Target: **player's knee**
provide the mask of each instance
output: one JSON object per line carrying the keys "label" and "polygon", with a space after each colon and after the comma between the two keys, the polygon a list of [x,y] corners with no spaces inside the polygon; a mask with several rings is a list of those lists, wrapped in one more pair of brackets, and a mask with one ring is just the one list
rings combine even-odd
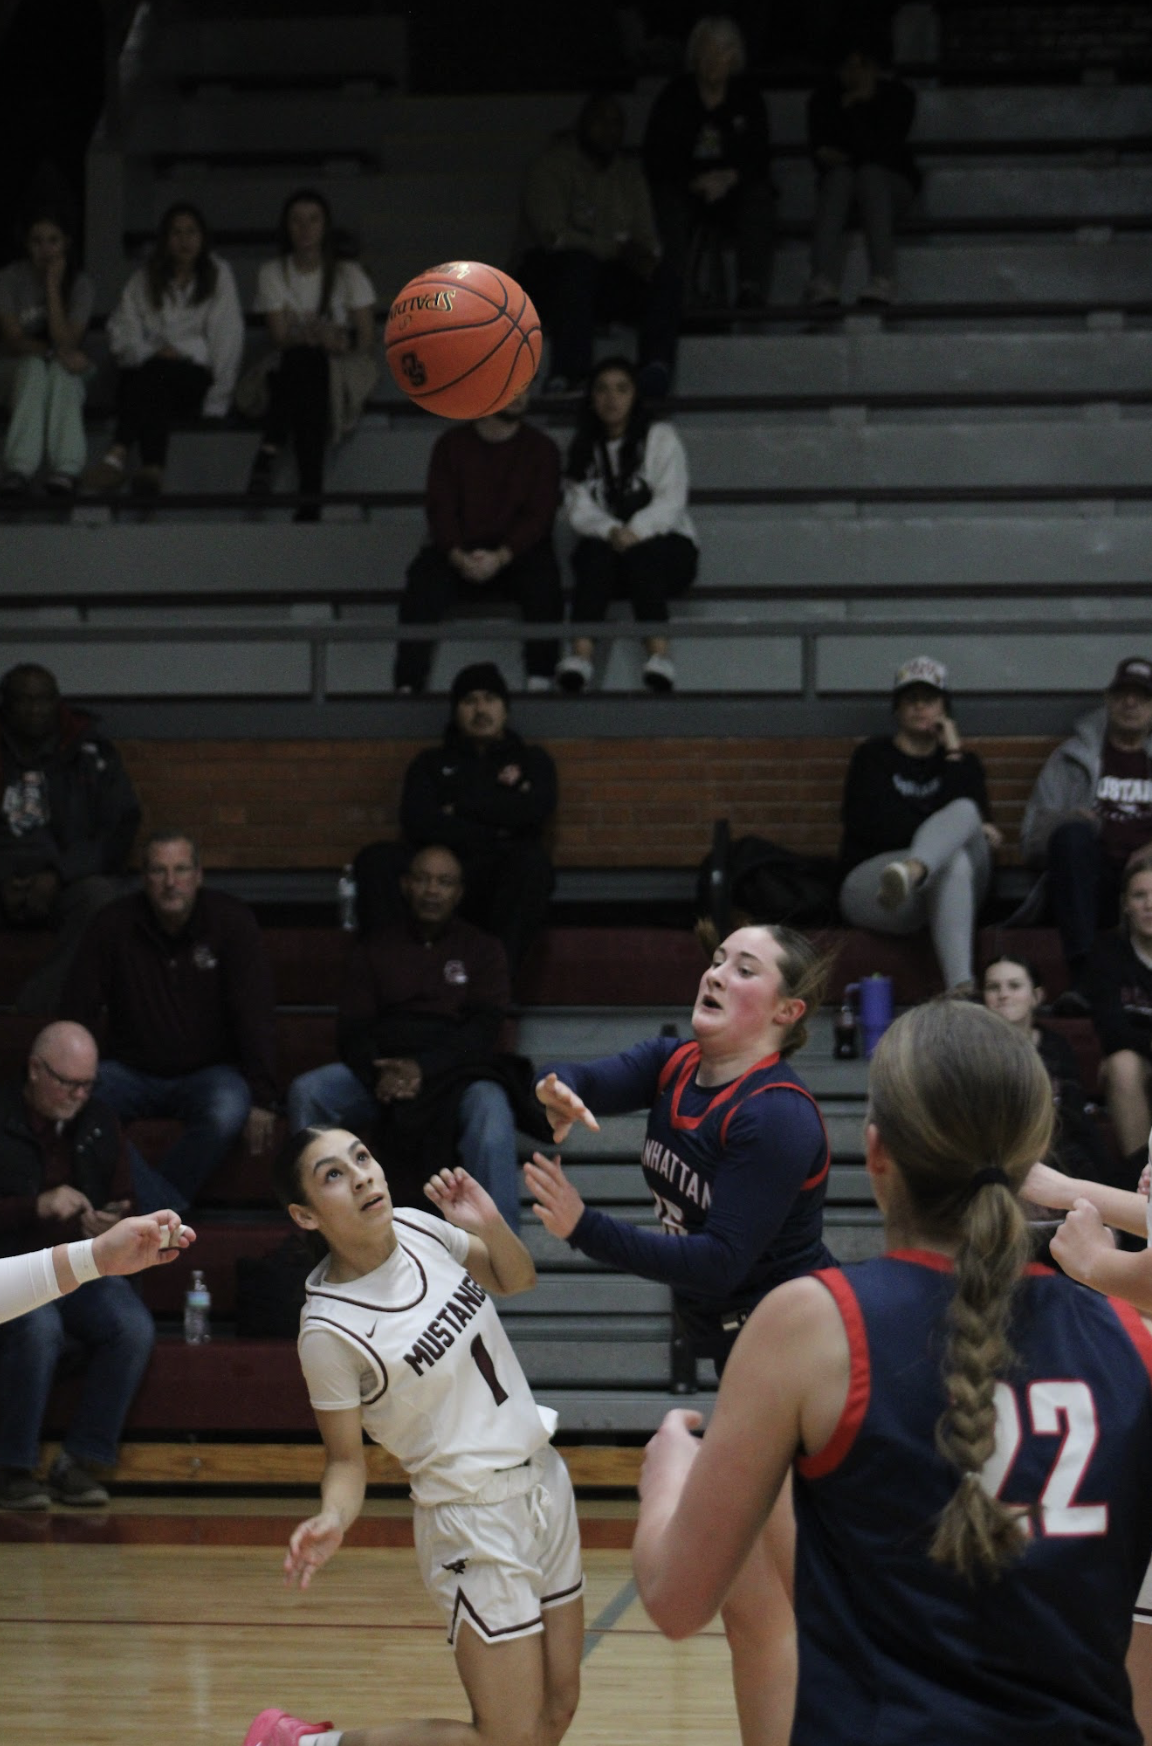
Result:
{"label": "player's knee", "polygon": [[543,1740],[546,1746],[558,1746],[570,1727],[575,1715],[579,1698],[579,1678],[577,1673],[571,1680],[550,1690],[545,1705]]}

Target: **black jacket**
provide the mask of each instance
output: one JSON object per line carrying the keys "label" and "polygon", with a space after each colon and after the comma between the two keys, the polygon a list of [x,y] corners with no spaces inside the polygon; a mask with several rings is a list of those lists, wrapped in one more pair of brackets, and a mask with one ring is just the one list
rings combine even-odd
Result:
{"label": "black jacket", "polygon": [[92,731],[89,718],[64,707],[58,734],[32,754],[19,752],[7,733],[0,733],[0,795],[6,795],[26,771],[42,771],[45,779],[48,821],[44,827],[23,833],[13,831],[7,814],[0,807],[0,878],[55,868],[65,885],[90,876],[119,873],[125,866],[140,819],[140,806],[116,747]]}
{"label": "black jacket", "polygon": [[[834,75],[817,86],[808,102],[809,144],[813,157],[822,146],[842,151],[852,165],[877,164],[905,177],[916,191],[922,180],[907,141],[915,115],[916,99],[914,91],[898,79],[879,77],[873,98],[843,107],[844,89]],[[817,160],[818,174],[825,174],[827,167]]]}
{"label": "black jacket", "polygon": [[769,177],[770,141],[767,106],[755,81],[746,74],[730,77],[724,100],[716,109],[705,110],[694,73],[684,73],[671,80],[653,100],[643,144],[644,165],[651,183],[685,186],[702,172],[730,168],[736,170],[742,182],[764,182]]}
{"label": "black jacket", "polygon": [[1137,956],[1126,933],[1119,931],[1098,936],[1089,955],[1086,976],[1086,989],[1091,1003],[1093,1023],[1099,1037],[1102,1054],[1106,1057],[1122,1050],[1133,1051],[1147,1058],[1152,1057],[1152,969]]}
{"label": "black jacket", "polygon": [[[62,1240],[56,1221],[38,1220],[35,1201],[45,1185],[41,1148],[28,1119],[23,1079],[0,1084],[0,1252],[8,1254]],[[91,1098],[66,1127],[72,1155],[71,1183],[85,1194],[95,1209],[108,1205],[123,1145],[119,1121],[111,1108]]]}
{"label": "black jacket", "polygon": [[891,736],[878,736],[861,743],[854,752],[846,775],[841,814],[844,829],[840,861],[840,879],[873,855],[906,850],[921,823],[957,798],[971,798],[985,818],[988,810],[983,764],[975,754],[966,751],[958,758],[948,757],[941,747],[924,759],[902,752]]}
{"label": "black jacket", "polygon": [[[447,730],[442,744],[419,753],[406,771],[400,806],[401,825],[405,838],[416,847],[434,843],[450,849],[465,861],[498,853],[503,842],[539,838],[558,804],[555,764],[543,747],[527,745],[516,733],[506,730],[500,740],[489,746],[478,746],[452,726]],[[501,773],[515,768],[520,774],[515,781],[500,781]]]}

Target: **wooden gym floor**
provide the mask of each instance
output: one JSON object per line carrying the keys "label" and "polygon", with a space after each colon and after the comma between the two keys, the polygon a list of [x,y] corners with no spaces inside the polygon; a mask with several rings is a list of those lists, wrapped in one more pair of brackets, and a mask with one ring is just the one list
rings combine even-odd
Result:
{"label": "wooden gym floor", "polygon": [[[35,1746],[239,1746],[252,1715],[269,1704],[350,1727],[425,1715],[467,1716],[440,1615],[426,1598],[413,1561],[409,1506],[389,1500],[371,1500],[354,1536],[304,1596],[283,1588],[280,1565],[288,1533],[313,1507],[309,1499],[117,1497],[107,1512],[54,1511],[35,1517],[0,1512],[0,1683],[4,1738]],[[734,1746],[737,1736],[725,1641],[718,1625],[688,1643],[669,1644],[654,1630],[634,1594],[628,1553],[634,1504],[591,1501],[580,1506],[587,1580],[582,1704],[566,1741],[576,1746]]]}

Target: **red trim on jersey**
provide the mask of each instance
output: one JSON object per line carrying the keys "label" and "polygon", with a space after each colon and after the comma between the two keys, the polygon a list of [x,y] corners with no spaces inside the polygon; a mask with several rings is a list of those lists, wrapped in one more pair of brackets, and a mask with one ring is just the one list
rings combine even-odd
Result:
{"label": "red trim on jersey", "polygon": [[1110,1296],[1107,1300],[1131,1340],[1152,1381],[1152,1335],[1139,1312],[1129,1303]]}
{"label": "red trim on jersey", "polygon": [[[795,1082],[776,1082],[756,1089],[744,1101],[777,1089],[790,1089],[807,1098],[815,1110],[825,1139],[825,1159],[821,1168],[801,1184],[801,1192],[817,1187],[827,1176],[830,1170],[831,1154],[827,1133],[819,1106],[815,1098],[805,1087]],[[737,1108],[733,1108],[724,1116],[720,1132],[721,1144],[726,1144],[729,1123],[737,1112]]]}
{"label": "red trim on jersey", "polygon": [[[913,1249],[898,1249],[886,1251],[886,1258],[923,1266],[938,1272],[954,1272],[954,1258],[936,1251]],[[1029,1262],[1023,1269],[1023,1277],[1055,1277],[1055,1269],[1038,1262]]]}
{"label": "red trim on jersey", "polygon": [[740,1077],[718,1091],[701,1114],[695,1117],[681,1116],[678,1112],[683,1092],[700,1061],[701,1053],[698,1043],[691,1043],[674,1052],[666,1064],[658,1082],[658,1089],[663,1092],[672,1076],[673,1063],[680,1062],[672,1092],[670,1118],[673,1130],[694,1131],[717,1109],[733,1098],[747,1079],[756,1072],[774,1066],[780,1058],[778,1050],[756,1062]]}
{"label": "red trim on jersey", "polygon": [[841,1316],[849,1346],[850,1368],[848,1392],[840,1418],[829,1442],[818,1453],[797,1457],[796,1472],[805,1479],[823,1478],[836,1469],[847,1456],[860,1430],[869,1404],[871,1383],[870,1360],[863,1316],[853,1288],[840,1268],[818,1270],[809,1276],[823,1284],[832,1296]]}
{"label": "red trim on jersey", "polygon": [[688,1054],[694,1051],[697,1061],[699,1057],[699,1045],[693,1041],[688,1041],[677,1048],[669,1057],[659,1075],[657,1090],[659,1095],[665,1090],[668,1083]]}

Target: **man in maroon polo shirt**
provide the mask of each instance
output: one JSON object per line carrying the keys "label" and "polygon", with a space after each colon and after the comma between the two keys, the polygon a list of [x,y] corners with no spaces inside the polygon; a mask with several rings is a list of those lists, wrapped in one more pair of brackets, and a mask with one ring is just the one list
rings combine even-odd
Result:
{"label": "man in maroon polo shirt", "polygon": [[[524,392],[496,414],[446,431],[436,442],[429,464],[426,505],[430,539],[410,565],[399,609],[400,624],[438,624],[459,600],[510,599],[518,604],[526,623],[559,622],[563,614],[561,577],[551,535],[560,495],[560,455],[551,437],[523,422],[529,396]],[[419,693],[425,690],[434,647],[429,642],[401,642],[397,650],[393,682],[398,691]],[[528,690],[547,691],[559,656],[558,640],[527,641],[524,652]]]}
{"label": "man in maroon polo shirt", "polygon": [[155,832],[144,845],[143,891],[115,901],[95,917],[84,936],[64,988],[61,1014],[105,1035],[96,1094],[126,1122],[157,1117],[177,1119],[185,1128],[154,1171],[134,1154],[133,1181],[140,1210],[186,1210],[243,1130],[253,1153],[265,1150],[273,1138],[275,1090],[274,981],[258,924],[247,906],[227,893],[205,889],[197,844],[186,832]]}

